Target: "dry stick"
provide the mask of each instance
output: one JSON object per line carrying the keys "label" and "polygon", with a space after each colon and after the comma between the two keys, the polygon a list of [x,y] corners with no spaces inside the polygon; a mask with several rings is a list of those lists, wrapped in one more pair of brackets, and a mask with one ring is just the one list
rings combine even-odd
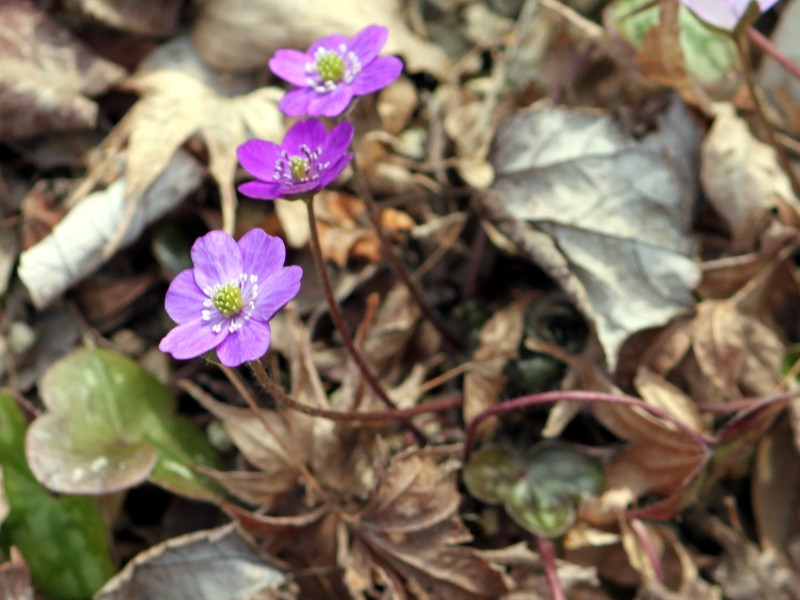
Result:
{"label": "dry stick", "polygon": [[448,397],[440,400],[422,404],[412,408],[403,410],[399,409],[376,412],[344,412],[322,409],[302,404],[284,391],[269,375],[262,364],[258,361],[251,361],[249,364],[257,378],[267,392],[277,401],[289,408],[311,416],[329,419],[334,421],[357,422],[380,422],[402,420],[407,420],[414,416],[429,412],[438,412],[450,409],[461,405],[463,401],[461,395]]}
{"label": "dry stick", "polygon": [[534,536],[536,540],[540,556],[542,560],[545,575],[550,591],[551,600],[567,600],[561,583],[558,577],[556,560],[554,546],[550,538],[539,536]]}
{"label": "dry stick", "polygon": [[354,168],[356,185],[358,193],[365,205],[367,214],[378,236],[383,254],[389,261],[394,271],[406,287],[426,317],[449,344],[457,348],[464,348],[463,341],[453,332],[426,299],[417,281],[397,255],[391,242],[387,236],[380,221],[379,209],[370,191],[365,178],[354,157],[352,163]]}
{"label": "dry stick", "polygon": [[[358,367],[363,377],[372,390],[385,405],[391,409],[398,410],[396,404],[391,400],[379,381],[370,369],[361,353],[356,347],[336,301],[322,254],[312,197],[306,200],[310,230],[310,238],[313,257],[322,283],[330,314],[336,328],[341,335],[344,346]],[[424,445],[427,443],[427,438],[410,420],[406,419],[402,422],[409,430],[413,432],[418,441]]]}
{"label": "dry stick", "polygon": [[788,176],[795,194],[800,196],[800,182],[796,177],[785,149],[777,140],[774,129],[769,122],[755,84],[750,66],[749,54],[746,35],[739,34],[736,39],[736,44],[746,85],[754,103],[756,115],[766,133],[768,143],[774,148],[781,166]]}

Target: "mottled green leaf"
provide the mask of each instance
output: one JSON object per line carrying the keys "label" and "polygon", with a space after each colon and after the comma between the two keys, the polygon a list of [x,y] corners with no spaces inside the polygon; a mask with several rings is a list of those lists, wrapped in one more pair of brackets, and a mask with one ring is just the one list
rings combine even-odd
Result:
{"label": "mottled green leaf", "polygon": [[2,469],[2,486],[10,511],[0,526],[0,544],[7,553],[12,545],[19,549],[28,565],[35,585],[50,596],[57,599],[75,599],[91,597],[116,571],[110,556],[107,534],[102,516],[96,504],[89,498],[81,496],[63,496],[56,498],[35,479],[26,462],[24,446],[26,423],[12,396],[7,393],[0,393],[0,465]]}
{"label": "mottled green leaf", "polygon": [[512,452],[507,448],[496,445],[487,445],[472,454],[463,474],[464,482],[471,494],[483,502],[496,503],[503,501],[508,495],[510,489],[524,472],[516,464]]}
{"label": "mottled green leaf", "polygon": [[175,402],[168,389],[133,360],[104,349],[79,349],[56,363],[46,372],[40,384],[40,394],[48,410],[31,425],[27,438],[27,457],[36,478],[52,490],[69,493],[103,494],[124,489],[140,483],[149,476],[152,481],[180,494],[202,498],[212,497],[213,487],[193,470],[193,464],[215,466],[215,455],[202,433],[185,419],[174,415]]}

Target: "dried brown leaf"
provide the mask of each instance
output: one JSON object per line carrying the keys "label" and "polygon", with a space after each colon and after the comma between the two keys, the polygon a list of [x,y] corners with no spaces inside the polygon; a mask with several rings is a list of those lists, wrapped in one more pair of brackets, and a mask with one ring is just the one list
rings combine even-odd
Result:
{"label": "dried brown leaf", "polygon": [[260,557],[245,541],[231,524],[216,529],[197,532],[168,540],[143,552],[130,562],[94,596],[95,600],[144,600],[150,598],[165,600],[179,600],[190,595],[195,600],[246,600],[257,597],[266,600],[294,600],[298,598],[296,586],[289,574]]}
{"label": "dried brown leaf", "polygon": [[0,140],[5,141],[45,134],[50,132],[93,128],[96,123],[98,107],[89,97],[101,94],[125,76],[124,69],[100,57],[62,25],[52,19],[40,8],[27,0],[4,0],[0,5]]}
{"label": "dried brown leaf", "polygon": [[715,110],[716,115],[712,126],[701,147],[701,180],[708,200],[727,225],[732,237],[732,245],[739,250],[750,250],[770,219],[769,211],[777,207],[779,202],[783,202],[797,213],[800,207],[788,177],[779,164],[774,148],[754,137],[745,121],[736,115],[734,107],[728,104],[716,104]]}
{"label": "dried brown leaf", "polygon": [[692,349],[700,369],[712,385],[716,387],[720,396],[735,397],[740,396],[736,385],[741,376],[745,350],[745,338],[743,316],[732,302],[721,300],[703,302],[699,304],[696,318],[692,343]]}
{"label": "dried brown leaf", "polygon": [[[519,356],[519,349],[523,336],[525,311],[533,297],[527,296],[496,312],[481,329],[479,346],[474,353],[464,380],[464,402],[462,410],[464,420],[467,424],[479,414],[499,402],[501,393],[508,378],[502,374],[508,361]],[[484,439],[490,436],[497,426],[497,419],[488,419],[480,426],[480,437]]]}
{"label": "dried brown leaf", "polygon": [[660,5],[660,22],[650,29],[644,37],[642,49],[637,55],[637,64],[642,75],[647,82],[671,87],[678,91],[686,102],[699,107],[708,112],[712,103],[701,87],[690,75],[685,62],[679,37],[680,31],[678,19],[679,3],[669,0],[661,0]]}
{"label": "dried brown leaf", "polygon": [[657,133],[636,141],[607,115],[564,109],[541,103],[515,116],[498,134],[491,159],[497,172],[496,193],[484,199],[488,210],[500,229],[520,245],[520,250],[552,275],[584,315],[593,323],[610,369],[615,370],[620,346],[634,332],[662,324],[692,308],[691,290],[699,278],[699,270],[693,258],[694,241],[689,226],[694,167],[691,159],[700,135],[683,105],[674,102],[661,117]]}
{"label": "dried brown leaf", "polygon": [[[462,497],[456,487],[454,463],[438,464],[429,454],[407,454],[394,457],[375,492],[358,518],[349,528],[354,547],[362,559],[357,563],[345,557],[344,566],[350,572],[345,579],[351,584],[368,585],[376,574],[395,590],[391,598],[450,598],[454,600],[473,600],[498,597],[506,591],[500,573],[470,547],[457,545],[470,541],[471,537],[456,513]],[[350,589],[354,595],[362,594],[365,588]]]}

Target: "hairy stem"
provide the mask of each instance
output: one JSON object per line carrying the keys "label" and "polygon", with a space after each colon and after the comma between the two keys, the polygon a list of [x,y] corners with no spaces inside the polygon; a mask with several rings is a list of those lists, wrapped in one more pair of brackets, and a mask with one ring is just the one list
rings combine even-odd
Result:
{"label": "hairy stem", "polygon": [[365,422],[370,422],[374,423],[401,420],[407,420],[417,415],[429,412],[439,412],[459,406],[462,402],[461,396],[452,396],[404,410],[397,409],[377,412],[347,412],[333,411],[310,406],[301,403],[285,392],[269,375],[260,361],[251,361],[249,364],[258,380],[267,392],[277,401],[289,408],[311,416],[329,419],[334,421]]}
{"label": "hairy stem", "polygon": [[425,316],[448,343],[457,348],[463,348],[463,342],[459,337],[445,322],[425,297],[416,279],[408,270],[395,251],[392,242],[388,237],[380,221],[379,209],[367,184],[364,174],[360,169],[354,156],[353,163],[356,185],[358,193],[365,205],[367,214],[380,242],[382,252]]}

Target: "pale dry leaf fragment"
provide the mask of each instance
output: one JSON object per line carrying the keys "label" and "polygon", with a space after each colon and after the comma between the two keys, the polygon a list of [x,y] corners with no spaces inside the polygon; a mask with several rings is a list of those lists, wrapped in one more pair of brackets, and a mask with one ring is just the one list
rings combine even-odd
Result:
{"label": "pale dry leaf fragment", "polygon": [[[503,373],[508,361],[518,357],[524,331],[525,312],[534,297],[529,295],[496,312],[481,329],[479,346],[474,353],[464,380],[464,400],[462,411],[464,421],[468,423],[485,410],[498,403],[507,378]],[[479,431],[481,439],[489,438],[498,425],[497,418],[492,418],[482,424]]]}
{"label": "pale dry leaf fragment", "polygon": [[0,5],[0,140],[6,141],[60,131],[86,129],[95,127],[98,107],[89,97],[101,94],[125,76],[123,68],[98,56],[90,48],[74,37],[67,28],[53,20],[41,8],[26,0],[4,0]]}
{"label": "pale dry leaf fragment", "polygon": [[166,37],[173,33],[179,22],[183,0],[65,0],[66,7],[85,16],[100,22],[109,27],[147,36],[158,37]]}
{"label": "pale dry leaf fragment", "polygon": [[768,212],[782,202],[789,205],[797,212],[800,205],[792,190],[790,180],[779,164],[774,148],[755,138],[744,120],[736,115],[732,104],[717,104],[714,122],[701,147],[701,179],[706,196],[713,207],[727,225],[732,237],[732,244],[739,250],[750,250],[765,225]]}
{"label": "pale dry leaf fragment", "polygon": [[90,194],[67,214],[48,236],[21,254],[17,272],[37,308],[42,309],[73,284],[91,274],[104,262],[103,251],[109,241],[128,220],[126,231],[119,244],[124,246],[136,240],[145,227],[176,206],[201,183],[203,174],[201,166],[186,153],[180,152],[174,155],[137,204],[131,218],[127,217],[129,207],[124,192],[127,179],[121,178],[104,190]]}
{"label": "pale dry leaf fragment", "polygon": [[10,549],[10,561],[3,563],[0,567],[0,598],[8,600],[34,600],[34,590],[31,583],[30,571],[22,555],[16,547],[12,546]]}
{"label": "pale dry leaf fragment", "polygon": [[4,294],[8,288],[9,281],[20,250],[18,238],[13,230],[7,230],[0,227],[0,295]]}
{"label": "pale dry leaf fragment", "polygon": [[542,102],[516,116],[497,134],[491,159],[498,176],[494,188],[499,193],[486,196],[484,203],[498,227],[518,244],[521,250],[554,278],[595,328],[610,370],[616,368],[619,348],[633,332],[660,325],[693,308],[692,289],[699,279],[700,271],[693,257],[695,242],[689,229],[693,184],[685,175],[694,171],[693,162],[700,136],[684,106],[675,102],[659,120],[654,142],[635,140],[607,115],[588,111],[561,109]]}
{"label": "pale dry leaf fragment", "polygon": [[284,92],[277,88],[257,87],[253,75],[233,75],[215,70],[203,63],[189,38],[184,36],[176,38],[158,47],[142,61],[136,73],[123,83],[125,88],[140,94],[140,99],[107,138],[105,144],[112,147],[127,139],[126,196],[134,199],[161,173],[177,150],[195,133],[206,143],[209,154],[209,171],[220,189],[224,229],[232,234],[235,215],[236,197],[233,185],[237,164],[236,148],[250,138],[277,140],[283,137],[283,118],[276,105]]}
{"label": "pale dry leaf fragment", "polygon": [[745,340],[743,316],[732,302],[725,300],[713,300],[700,303],[695,321],[692,349],[700,369],[713,386],[723,395],[739,396],[736,387],[742,372],[745,350]]}
{"label": "pale dry leaf fragment", "polygon": [[234,525],[230,524],[212,530],[200,531],[168,540],[141,553],[130,562],[94,596],[94,600],[186,600],[249,600],[256,598],[267,600],[295,600],[299,597],[296,585],[289,574],[259,556],[238,533]]}
{"label": "pale dry leaf fragment", "polygon": [[390,32],[383,54],[399,54],[405,60],[406,70],[412,72],[425,71],[446,79],[450,66],[444,51],[437,46],[420,38],[407,28],[402,17],[404,3],[399,0],[373,0],[366,2],[359,0],[296,0],[289,2],[278,0],[206,0],[193,26],[191,35],[204,59],[210,64],[220,68],[236,70],[247,70],[264,68],[277,49],[293,48],[305,51],[314,41],[338,32],[350,37],[368,25],[376,24],[386,26]]}

